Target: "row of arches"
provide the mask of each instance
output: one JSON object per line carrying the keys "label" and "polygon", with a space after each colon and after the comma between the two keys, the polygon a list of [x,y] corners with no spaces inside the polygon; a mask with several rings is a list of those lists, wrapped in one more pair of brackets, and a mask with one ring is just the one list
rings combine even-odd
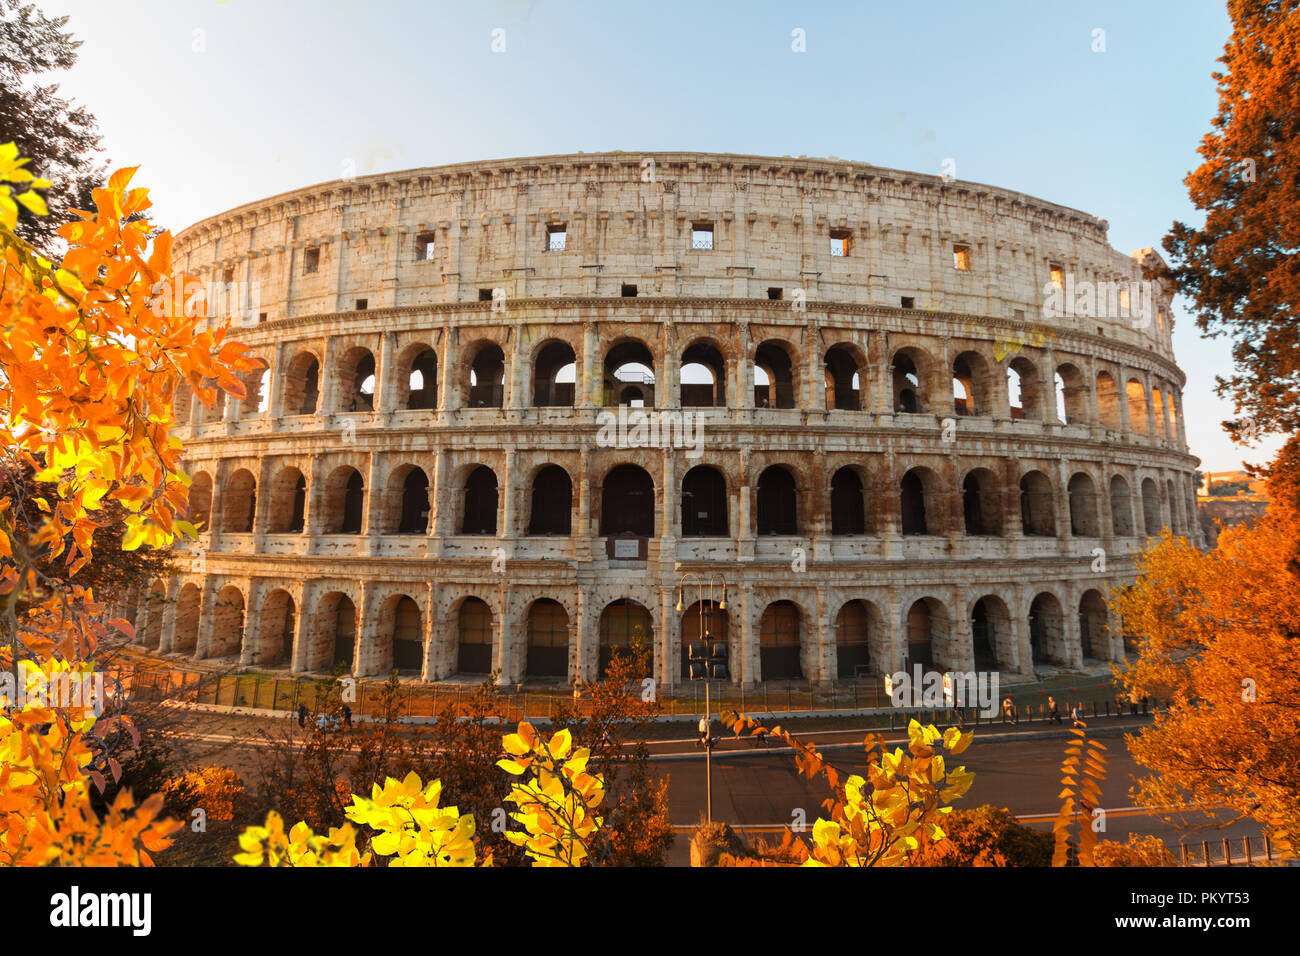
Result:
{"label": "row of arches", "polygon": [[[894,349],[885,370],[890,385],[887,409],[871,394],[866,354],[857,344],[839,343],[825,350],[821,362],[821,395],[813,388],[813,405],[829,410],[956,414],[1079,424],[1096,421],[1117,430],[1126,422],[1135,434],[1172,439],[1179,436],[1178,404],[1173,387],[1156,380],[1149,391],[1141,378],[1120,379],[1103,368],[1090,383],[1078,365],[1066,361],[1049,368],[1022,353],[1003,365],[975,348],[960,352],[947,365],[920,345]],[[363,345],[348,347],[326,371],[315,351],[299,350],[286,361],[279,415],[311,415],[319,411],[352,412],[439,407],[439,354],[427,341],[410,344],[395,357],[394,392],[382,404],[377,391],[377,365],[374,353]],[[531,407],[618,406],[657,407],[669,404],[658,382],[658,364],[652,349],[637,339],[623,339],[611,345],[579,395],[578,359],[572,344],[549,338],[531,350]],[[732,361],[717,341],[701,338],[680,352],[675,387],[680,407],[741,407],[795,409],[802,391],[803,360],[791,342],[773,339],[759,343],[749,358],[745,384],[753,390],[742,402],[728,392]],[[457,403],[468,408],[502,408],[507,398],[508,362],[501,344],[483,339],[466,347],[454,384]],[[271,370],[265,368],[245,374],[247,416],[265,412],[270,402]],[[176,396],[176,417],[188,423],[193,399],[187,385]],[[201,421],[221,420],[225,410],[220,406],[198,412]],[[332,375],[331,408],[323,408],[325,374]],[[1003,387],[994,379],[1004,374]]]}
{"label": "row of arches", "polygon": [[[967,605],[967,628],[958,628],[947,603],[936,597],[920,597],[907,605],[898,634],[892,635],[880,606],[868,598],[853,598],[842,603],[824,632],[796,600],[775,600],[764,605],[753,632],[754,648],[740,647],[734,612],[708,599],[689,604],[679,613],[677,650],[660,675],[675,683],[688,680],[688,647],[699,640],[726,647],[732,661],[753,651],[746,677],[753,681],[844,680],[873,677],[901,667],[1032,672],[1037,668],[1113,659],[1119,653],[1111,634],[1107,604],[1099,589],[1087,589],[1071,611],[1078,614],[1078,648],[1070,648],[1062,602],[1051,590],[1034,595],[1021,622],[1003,596],[982,594]],[[343,591],[329,591],[315,598],[305,620],[290,591],[276,587],[261,599],[255,626],[245,633],[245,593],[234,584],[220,588],[202,610],[200,586],[191,580],[178,589],[172,635],[162,650],[199,655],[200,613],[211,616],[209,641],[201,656],[215,658],[239,655],[242,663],[305,672],[327,671],[339,666],[358,676],[377,676],[393,671],[416,677],[482,676],[500,666],[502,632],[496,612],[484,598],[469,593],[456,602],[441,634],[428,626],[421,601],[408,593],[391,593],[372,611],[373,627],[362,628],[357,603]],[[517,626],[522,630],[521,678],[567,682],[583,671],[576,642],[579,630],[562,601],[543,596],[528,603]],[[607,602],[599,613],[592,667],[595,678],[603,677],[616,654],[638,642],[652,648],[656,643],[656,617],[646,606],[628,597]],[[160,580],[148,595],[137,639],[154,650],[162,646],[167,590]],[[814,658],[825,651],[828,668],[809,667]],[[440,639],[445,645],[439,655],[431,645]],[[742,679],[733,666],[731,680]]]}
{"label": "row of arches", "polygon": [[[829,495],[808,492],[788,466],[771,464],[758,474],[749,525],[758,536],[807,534],[821,521],[833,536],[881,534],[892,524],[904,535],[963,534],[977,536],[1059,536],[1065,520],[1073,536],[1101,537],[1103,509],[1108,511],[1112,536],[1154,536],[1165,526],[1187,534],[1188,518],[1180,504],[1187,499],[1169,478],[1162,487],[1151,477],[1141,478],[1136,497],[1126,476],[1113,474],[1104,493],[1088,472],[1074,472],[1067,481],[1062,509],[1054,481],[1042,470],[1028,470],[1010,487],[1004,472],[985,466],[969,468],[951,488],[936,469],[921,465],[908,469],[892,490],[862,465],[844,465],[829,475]],[[274,472],[259,505],[256,479],[248,469],[238,468],[226,478],[214,526],[224,533],[252,533],[259,506],[268,509],[264,530],[273,535],[307,531],[309,490],[305,474],[288,464]],[[655,478],[639,465],[624,462],[609,469],[600,482],[599,535],[653,537],[664,532],[657,527]],[[733,525],[733,490],[722,470],[712,465],[695,465],[679,480],[680,534],[684,537],[727,537],[740,532]],[[377,511],[371,527],[382,534],[430,534],[432,505],[430,476],[422,467],[405,462],[392,469],[371,507]],[[569,536],[574,528],[574,482],[566,468],[547,463],[534,472],[528,489],[525,533],[532,536]],[[314,534],[360,534],[363,530],[367,491],[361,469],[341,464],[323,475]],[[502,491],[494,469],[481,464],[464,467],[454,503],[456,523],[448,534],[497,535]],[[191,515],[198,525],[212,526],[213,480],[207,471],[197,472],[190,488]],[[822,499],[809,507],[806,497]]]}

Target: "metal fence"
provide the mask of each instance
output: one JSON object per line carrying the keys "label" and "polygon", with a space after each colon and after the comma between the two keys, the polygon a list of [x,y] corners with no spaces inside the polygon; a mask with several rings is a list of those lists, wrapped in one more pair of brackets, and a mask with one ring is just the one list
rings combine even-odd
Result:
{"label": "metal fence", "polygon": [[[893,708],[879,678],[821,683],[773,680],[752,688],[714,682],[709,688],[710,710],[715,714],[732,711],[753,715],[806,712],[811,715],[876,711],[879,723],[905,727],[912,715],[931,721],[942,719],[969,724],[1014,724],[1010,718],[981,716],[976,708]],[[333,682],[331,678],[280,677],[254,673],[232,674],[201,673],[149,662],[126,666],[119,672],[123,684],[136,699],[173,700],[185,703],[295,712],[300,704],[312,706]],[[495,703],[503,720],[550,718],[562,704],[579,713],[590,712],[590,694],[575,695],[571,688],[498,685]],[[399,686],[395,702],[398,718],[432,717],[449,705],[465,701],[477,690],[473,685],[404,682]],[[1147,700],[1133,707],[1114,698],[1110,689],[1101,687],[1078,694],[1091,696],[1081,704],[1085,719],[1146,714],[1156,703]],[[690,682],[658,696],[661,713],[670,716],[698,716],[704,712],[705,692],[701,682]],[[383,708],[384,681],[358,681],[353,715],[378,714]],[[1016,723],[1040,723],[1053,720],[1038,689],[1018,695]],[[1075,697],[1060,702],[1059,718],[1063,724],[1069,724]]]}

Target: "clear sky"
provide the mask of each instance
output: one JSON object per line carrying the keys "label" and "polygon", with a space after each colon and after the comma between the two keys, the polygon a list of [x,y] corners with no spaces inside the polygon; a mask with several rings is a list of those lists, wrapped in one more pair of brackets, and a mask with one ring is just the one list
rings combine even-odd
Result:
{"label": "clear sky", "polygon": [[[113,165],[140,165],[139,182],[152,188],[157,221],[174,230],[230,207],[343,175],[347,161],[363,174],[462,161],[581,151],[691,150],[780,155],[827,156],[937,174],[946,158],[956,161],[956,177],[1025,192],[1108,219],[1111,245],[1124,252],[1159,244],[1173,219],[1200,222],[1181,185],[1218,103],[1211,74],[1231,28],[1224,5],[1216,0],[1091,0],[1086,4],[1001,0],[977,2],[787,2],[484,0],[463,3],[327,0],[41,0],[48,13],[66,14],[82,45],[79,64],[61,76],[62,89],[96,115]],[[1281,440],[1234,446],[1218,426],[1234,409],[1213,395],[1213,376],[1231,369],[1228,341],[1200,339],[1184,303],[1176,303],[1175,354],[1189,377],[1183,402],[1189,443],[1203,470],[1222,471],[1270,458]],[[804,30],[806,51],[792,50],[794,30]],[[493,52],[493,30],[504,30],[504,52]],[[1104,52],[1094,52],[1096,29],[1104,30]]]}

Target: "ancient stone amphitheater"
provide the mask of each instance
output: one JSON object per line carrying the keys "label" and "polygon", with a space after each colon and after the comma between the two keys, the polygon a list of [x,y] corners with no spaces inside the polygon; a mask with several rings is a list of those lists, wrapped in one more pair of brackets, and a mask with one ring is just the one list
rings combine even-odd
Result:
{"label": "ancient stone amphitheater", "polygon": [[498,672],[500,682],[588,682],[599,677],[615,648],[642,637],[653,647],[655,678],[666,689],[687,679],[686,648],[702,635],[727,647],[731,682],[855,680],[912,666],[998,670],[1011,679],[1123,657],[1123,635],[1107,619],[1107,590],[1132,578],[1134,551],[1165,526],[1198,539],[1194,491],[1166,291],[1156,284],[1145,320],[1136,317],[1147,250],[1125,256],[1109,247],[1105,220],[1004,189],[831,159],[616,152],[468,163],[327,183],[245,205],[194,225],[177,236],[177,266],[235,294],[243,326],[234,331],[268,366],[248,378],[249,397],[206,408],[184,389],[176,402],[201,538],[180,550],[181,573],[133,599],[139,641],[161,652],[297,673],[326,672],[342,661],[359,677],[398,673],[429,681]]}

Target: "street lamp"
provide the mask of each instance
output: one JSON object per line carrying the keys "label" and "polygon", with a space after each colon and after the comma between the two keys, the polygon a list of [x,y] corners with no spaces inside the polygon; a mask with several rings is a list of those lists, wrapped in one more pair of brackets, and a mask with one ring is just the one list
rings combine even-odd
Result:
{"label": "street lamp", "polygon": [[706,786],[707,820],[712,823],[711,767],[711,751],[718,738],[711,736],[711,713],[710,686],[711,680],[728,680],[728,651],[726,642],[713,642],[711,632],[711,625],[714,602],[714,580],[721,582],[721,601],[717,604],[718,610],[726,610],[726,579],[719,573],[711,574],[709,580],[709,596],[707,610],[703,598],[703,587],[699,576],[688,571],[681,577],[676,608],[678,612],[683,611],[683,594],[687,577],[695,578],[699,619],[698,632],[699,640],[688,644],[687,679],[704,681],[706,689],[706,713],[698,725],[702,743],[706,751]]}

